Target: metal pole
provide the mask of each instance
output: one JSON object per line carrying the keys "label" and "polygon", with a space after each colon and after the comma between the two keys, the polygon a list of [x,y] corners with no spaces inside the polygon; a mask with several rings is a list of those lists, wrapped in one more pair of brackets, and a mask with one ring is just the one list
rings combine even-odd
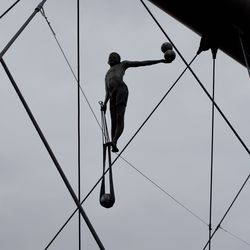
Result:
{"label": "metal pole", "polygon": [[2,58],[7,51],[15,41],[22,32],[30,22],[37,13],[38,12],[40,11],[44,4],[47,0],[43,0],[35,9],[33,13],[31,15],[27,20],[21,27],[18,31],[12,38],[4,48],[1,52],[0,55],[0,59]]}
{"label": "metal pole", "polygon": [[[211,250],[211,244],[212,226],[212,217],[213,199],[213,172],[214,164],[214,127],[215,123],[214,110],[214,105],[212,102],[212,114],[211,137],[211,147],[210,170],[210,189],[209,208],[209,250]],[[216,57],[214,55],[213,60],[213,81],[212,92],[212,96],[213,102],[215,99],[215,61]]]}
{"label": "metal pole", "polygon": [[7,66],[2,58],[0,60],[3,67],[16,92],[22,103],[31,120],[41,139],[48,152],[58,171],[65,184],[73,199],[79,210],[87,225],[98,245],[101,250],[105,250],[104,246],[103,245],[90,222],[81,205],[78,199],[64,173],[52,150],[49,145],[39,126],[34,117],[20,90],[19,89]]}
{"label": "metal pole", "polygon": [[[77,132],[78,142],[78,190],[78,199],[80,203],[81,201],[81,124],[80,95],[80,2],[81,1],[77,0],[77,83],[78,81],[77,88],[77,128],[78,134]],[[78,230],[79,250],[81,250],[81,244],[82,246],[81,239],[81,215],[79,210],[78,217]]]}

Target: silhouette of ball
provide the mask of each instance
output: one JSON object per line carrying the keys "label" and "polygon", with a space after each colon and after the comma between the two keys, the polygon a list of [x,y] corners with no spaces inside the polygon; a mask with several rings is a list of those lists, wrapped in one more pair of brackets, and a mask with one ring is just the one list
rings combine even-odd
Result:
{"label": "silhouette of ball", "polygon": [[164,54],[167,50],[172,50],[173,48],[172,44],[168,42],[166,42],[162,44],[161,46],[161,50]]}
{"label": "silhouette of ball", "polygon": [[166,61],[166,62],[171,63],[176,57],[176,55],[174,51],[172,50],[168,50],[164,53],[164,57]]}
{"label": "silhouette of ball", "polygon": [[102,206],[106,208],[110,208],[114,205],[114,201],[113,197],[109,194],[103,194],[100,199],[100,202]]}

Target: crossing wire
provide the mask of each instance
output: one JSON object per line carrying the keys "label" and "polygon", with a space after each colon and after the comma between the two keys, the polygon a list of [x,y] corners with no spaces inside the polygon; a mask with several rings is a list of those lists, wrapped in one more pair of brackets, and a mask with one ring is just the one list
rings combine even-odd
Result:
{"label": "crossing wire", "polygon": [[210,240],[214,237],[215,233],[221,228],[221,225],[224,220],[228,214],[235,202],[239,196],[243,189],[247,183],[250,177],[250,173],[240,188],[235,197],[229,206],[219,223],[217,224],[216,228],[211,236],[208,241],[203,248],[203,250],[205,250],[207,246],[208,245]]}

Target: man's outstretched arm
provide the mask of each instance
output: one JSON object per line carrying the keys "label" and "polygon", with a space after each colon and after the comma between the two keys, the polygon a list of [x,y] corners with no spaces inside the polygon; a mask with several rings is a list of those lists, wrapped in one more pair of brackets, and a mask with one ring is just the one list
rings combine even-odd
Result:
{"label": "man's outstretched arm", "polygon": [[138,61],[124,61],[122,62],[125,68],[133,67],[148,66],[160,63],[166,63],[168,62],[164,59],[159,59],[161,60],[154,60]]}

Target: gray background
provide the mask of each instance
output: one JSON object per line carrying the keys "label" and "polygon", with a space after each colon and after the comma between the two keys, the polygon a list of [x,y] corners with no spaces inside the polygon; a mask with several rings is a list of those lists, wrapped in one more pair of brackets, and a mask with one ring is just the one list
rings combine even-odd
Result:
{"label": "gray background", "polygon": [[[0,250],[26,250],[43,249],[74,209],[75,205],[1,66],[0,103],[1,110],[0,149]],[[194,213],[207,222],[209,213],[210,148],[211,132],[211,103],[191,74],[187,72],[124,153],[123,157]],[[107,210],[99,205],[99,186],[86,201],[83,207],[107,250],[189,249],[202,249],[208,238],[208,227],[151,183],[120,158],[114,166],[114,180],[116,195],[116,202],[113,208]],[[77,192],[77,85],[42,15],[38,14],[3,58],[6,62],[72,186]],[[92,0],[81,2],[81,85],[98,118],[100,114],[98,101],[104,98],[104,77],[108,68],[107,57],[111,51],[120,52],[122,59],[131,60],[159,59],[163,57],[160,47],[166,40],[139,1]],[[125,130],[119,142],[121,150],[186,66],[178,56],[172,64],[161,64],[143,68],[129,69],[124,77],[130,92],[126,116]],[[215,228],[249,173],[249,156],[217,112],[215,116],[214,191],[213,224]],[[246,144],[250,144],[249,126],[250,86],[247,70],[219,50],[216,62],[216,101]],[[81,95],[82,193],[83,198],[100,177],[102,169],[102,145],[100,128]],[[76,69],[76,1],[56,1],[48,0],[44,7],[50,22],[73,68]],[[200,38],[186,27],[151,4],[146,2],[186,60],[190,61],[197,51]],[[245,188],[221,226],[226,230],[249,242],[250,221],[249,212],[249,183]],[[36,0],[21,1],[7,16],[0,20],[0,44],[2,49],[40,2]],[[77,236],[78,220],[76,215],[49,249],[79,249]],[[212,85],[212,61],[210,52],[203,52],[191,66],[210,93]],[[242,250],[249,249],[248,245],[220,229],[213,239],[212,249]],[[83,221],[83,249],[99,249]],[[3,0],[1,4],[1,14],[12,4],[13,0]]]}

